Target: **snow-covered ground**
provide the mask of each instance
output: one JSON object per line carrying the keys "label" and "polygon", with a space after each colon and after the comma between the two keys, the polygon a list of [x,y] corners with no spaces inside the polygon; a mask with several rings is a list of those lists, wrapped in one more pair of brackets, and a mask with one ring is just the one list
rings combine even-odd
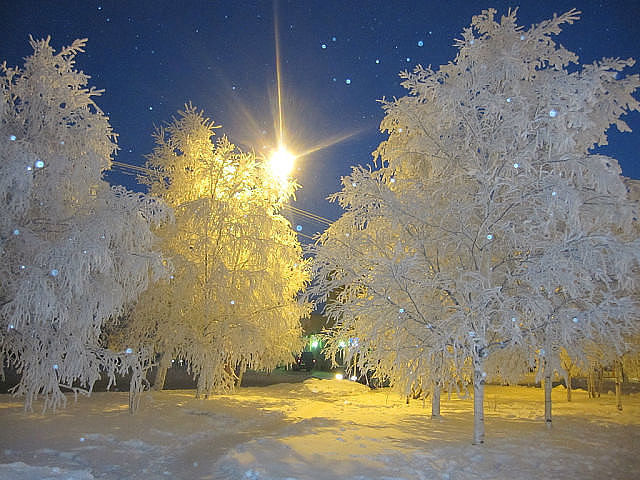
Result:
{"label": "snow-covered ground", "polygon": [[486,398],[486,444],[471,446],[472,400],[443,396],[441,419],[430,419],[430,405],[414,400],[409,406],[397,395],[384,390],[373,391],[355,382],[313,379],[301,383],[242,388],[238,393],[201,400],[193,399],[193,391],[181,390],[145,394],[139,414],[129,416],[127,394],[118,392],[96,393],[54,414],[23,414],[21,402],[8,395],[0,395],[0,480],[166,479],[342,479],[450,479],[640,479],[640,394],[624,395],[624,410],[618,413],[612,393],[590,401],[583,390],[573,392],[574,401],[568,404],[563,386],[553,389],[554,421],[552,429],[546,429],[543,419],[543,392],[540,388],[487,386]]}

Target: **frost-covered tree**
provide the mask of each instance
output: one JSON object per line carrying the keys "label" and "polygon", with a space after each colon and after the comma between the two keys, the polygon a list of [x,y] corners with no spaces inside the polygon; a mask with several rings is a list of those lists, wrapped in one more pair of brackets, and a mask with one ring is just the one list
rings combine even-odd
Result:
{"label": "frost-covered tree", "polygon": [[379,383],[388,380],[406,396],[416,389],[432,395],[432,413],[437,416],[439,412],[439,388],[457,380],[446,346],[451,341],[448,332],[434,326],[449,313],[444,291],[423,288],[414,281],[433,276],[423,251],[416,251],[403,230],[403,220],[391,207],[391,201],[399,184],[393,176],[385,177],[386,169],[371,172],[358,167],[349,178],[343,179],[344,190],[335,196],[346,211],[321,237],[319,246],[314,249],[314,264],[316,279],[309,294],[328,297],[330,293],[336,292],[327,302],[326,309],[328,316],[338,324],[328,341],[328,352],[334,357],[360,372],[370,372]]}
{"label": "frost-covered tree", "polygon": [[172,276],[159,282],[142,297],[132,314],[127,338],[141,346],[148,345],[161,356],[157,387],[162,389],[163,373],[173,358],[184,359],[197,379],[199,395],[233,388],[246,368],[267,369],[290,362],[302,346],[300,318],[309,313],[309,305],[297,299],[308,280],[309,269],[294,231],[277,209],[293,195],[295,186],[291,181],[284,186],[270,175],[262,162],[252,153],[240,152],[225,136],[213,142],[214,124],[189,104],[170,124],[156,133],[157,145],[147,162],[149,173],[141,180],[149,185],[150,193],[163,199],[174,209],[175,221],[159,230],[164,254],[171,262],[174,270]]}
{"label": "frost-covered tree", "polygon": [[66,402],[62,389],[91,392],[94,382],[105,372],[113,383],[116,374],[132,373],[131,392],[140,391],[145,353],[129,349],[117,352],[105,348],[104,331],[135,299],[162,267],[159,255],[152,252],[154,240],[150,224],[165,216],[159,203],[119,187],[112,188],[101,178],[116,150],[116,139],[108,120],[93,99],[102,92],[86,87],[89,77],[74,68],[74,58],[84,47],[87,40],[77,40],[56,54],[49,40],[30,40],[35,53],[27,58],[23,68],[1,67],[0,89],[0,238],[0,359],[4,366],[16,369],[21,379],[14,392],[24,396],[27,409],[40,394],[44,399],[44,409],[55,408]]}
{"label": "frost-covered tree", "polygon": [[454,61],[437,69],[418,67],[401,75],[410,95],[384,104],[386,115],[381,128],[390,135],[375,152],[379,168],[374,171],[358,167],[343,182],[343,190],[334,196],[347,212],[321,236],[316,249],[314,294],[325,295],[334,289],[341,292],[326,308],[337,324],[329,349],[335,351],[344,337],[358,338],[358,348],[346,351],[365,368],[377,369],[405,388],[423,378],[474,383],[474,443],[484,442],[483,387],[488,376],[516,379],[525,369],[537,364],[541,376],[560,368],[561,350],[575,358],[586,357],[589,342],[606,343],[618,351],[624,351],[627,336],[638,329],[632,270],[638,266],[639,242],[630,230],[632,211],[617,161],[592,151],[593,146],[606,144],[606,131],[612,123],[624,132],[630,130],[619,116],[639,106],[632,94],[640,84],[636,75],[623,77],[619,73],[634,60],[604,59],[581,68],[569,67],[578,57],[551,40],[563,23],[573,23],[580,13],[575,10],[525,29],[517,25],[515,10],[498,20],[492,8],[476,16],[456,44],[459,51]]}

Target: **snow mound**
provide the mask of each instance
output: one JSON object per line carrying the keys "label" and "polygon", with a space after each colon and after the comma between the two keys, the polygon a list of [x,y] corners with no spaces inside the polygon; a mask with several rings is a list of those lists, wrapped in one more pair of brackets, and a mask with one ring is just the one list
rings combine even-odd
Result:
{"label": "snow mound", "polygon": [[322,393],[320,394],[345,395],[355,395],[364,394],[370,391],[369,387],[360,383],[348,380],[334,380],[311,378],[303,382],[304,388],[310,392],[315,394]]}
{"label": "snow mound", "polygon": [[15,479],[25,480],[95,480],[94,476],[86,470],[69,470],[59,467],[45,467],[28,465],[22,462],[16,462],[8,464],[0,464],[0,480],[17,480]]}

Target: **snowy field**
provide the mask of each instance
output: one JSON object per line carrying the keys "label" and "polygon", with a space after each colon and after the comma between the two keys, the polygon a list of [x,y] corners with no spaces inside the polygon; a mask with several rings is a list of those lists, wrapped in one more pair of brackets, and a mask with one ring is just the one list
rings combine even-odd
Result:
{"label": "snowy field", "polygon": [[583,390],[573,391],[574,402],[567,403],[564,387],[554,388],[554,425],[548,430],[543,421],[543,392],[540,388],[487,386],[486,398],[486,443],[482,446],[471,446],[472,401],[443,397],[441,419],[431,420],[429,402],[425,408],[420,400],[407,405],[401,397],[384,390],[373,391],[355,382],[313,379],[301,383],[242,388],[239,393],[195,401],[193,391],[181,390],[145,394],[140,413],[130,417],[126,392],[95,393],[90,399],[83,398],[54,415],[24,414],[20,402],[8,395],[0,395],[0,480],[179,479],[252,479],[256,480],[351,479],[450,479],[640,479],[640,394],[624,395],[624,412],[617,412],[612,393],[591,401]]}

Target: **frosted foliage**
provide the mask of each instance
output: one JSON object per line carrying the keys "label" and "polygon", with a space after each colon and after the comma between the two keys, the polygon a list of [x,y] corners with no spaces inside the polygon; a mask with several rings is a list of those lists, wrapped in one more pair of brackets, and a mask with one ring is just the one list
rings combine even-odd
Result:
{"label": "frosted foliage", "polygon": [[150,252],[154,239],[149,225],[164,215],[159,203],[119,187],[111,188],[101,177],[116,149],[115,138],[107,118],[92,99],[100,92],[86,87],[88,76],[74,69],[74,56],[83,50],[86,40],[79,40],[55,54],[48,40],[32,41],[33,54],[26,59],[24,68],[12,68],[2,65],[0,115],[0,277],[0,351],[3,359],[22,376],[15,393],[24,396],[27,409],[38,395],[44,396],[44,408],[56,408],[65,401],[61,388],[90,390],[102,370],[113,380],[116,372],[141,371],[144,356],[140,352],[130,355],[106,350],[101,336],[106,325],[114,321],[147,285],[151,275],[162,268],[158,255]]}
{"label": "frosted foliage", "polygon": [[[551,41],[562,25],[577,20],[579,11],[572,11],[526,29],[516,25],[515,10],[498,20],[493,9],[478,15],[463,33],[455,60],[436,69],[419,67],[401,74],[408,96],[382,103],[387,114],[380,128],[389,134],[374,153],[377,169],[355,168],[334,198],[346,211],[339,220],[326,230],[315,247],[314,282],[309,292],[327,300],[327,312],[337,325],[329,337],[329,353],[346,356],[346,362],[385,377],[407,392],[417,385],[480,383],[493,376],[514,380],[531,367],[561,370],[560,353],[565,352],[576,362],[586,362],[594,347],[619,354],[627,350],[629,337],[638,330],[636,289],[639,248],[637,232],[632,227],[635,205],[631,202],[617,160],[591,152],[593,146],[606,144],[609,125],[629,131],[620,115],[639,108],[632,94],[640,84],[638,76],[617,75],[634,60],[607,59],[567,71],[568,64],[577,62],[577,56]],[[358,340],[348,349],[339,346],[349,338]]]}
{"label": "frosted foliage", "polygon": [[308,281],[309,268],[290,223],[277,212],[279,205],[291,196],[296,185],[288,185],[284,192],[281,183],[272,177],[253,153],[241,152],[223,136],[213,143],[214,124],[189,104],[170,124],[156,133],[156,147],[146,163],[152,174],[141,179],[149,184],[151,192],[167,201],[175,210],[175,222],[159,230],[164,253],[173,266],[173,274],[154,285],[141,299],[124,334],[127,342],[135,342],[169,358],[184,358],[198,381],[198,394],[232,389],[245,368],[266,369],[291,362],[294,354],[302,349],[300,319],[309,313],[309,304],[297,301],[298,294]]}

